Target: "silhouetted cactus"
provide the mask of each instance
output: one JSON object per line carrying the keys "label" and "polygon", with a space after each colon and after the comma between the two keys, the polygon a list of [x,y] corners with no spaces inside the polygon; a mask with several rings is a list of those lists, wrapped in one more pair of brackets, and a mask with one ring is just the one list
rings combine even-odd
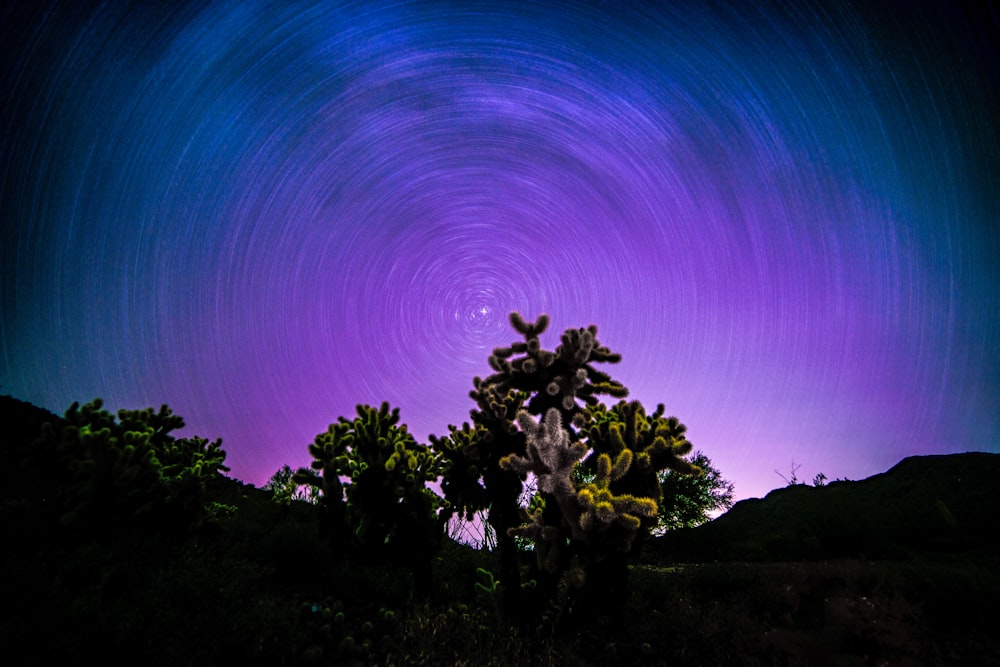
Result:
{"label": "silhouetted cactus", "polygon": [[[471,395],[478,407],[471,412],[473,426],[450,427],[449,437],[431,440],[449,462],[442,488],[455,509],[468,514],[483,509],[497,534],[501,563],[499,572],[504,594],[504,607],[508,614],[524,613],[518,596],[520,590],[515,537],[526,533],[517,530],[523,520],[518,502],[522,489],[523,471],[514,462],[528,462],[532,456],[528,451],[525,425],[533,422],[529,416],[548,415],[542,423],[551,422],[550,433],[565,432],[566,447],[572,449],[578,446],[579,430],[591,420],[589,407],[599,405],[598,395],[625,397],[628,389],[594,367],[594,363],[617,363],[621,357],[599,343],[596,326],[567,330],[562,334],[559,346],[553,351],[543,349],[538,338],[547,328],[550,319],[545,315],[530,323],[516,312],[510,315],[511,326],[525,339],[494,350],[488,360],[493,373],[484,379],[476,377]],[[547,486],[549,482],[566,482],[562,477],[556,477],[539,458],[537,470],[547,481],[540,484],[540,492],[549,502],[541,502],[537,520],[552,526],[561,524],[560,502]],[[561,571],[569,566],[567,560],[551,569]],[[568,465],[571,472],[578,456]],[[557,548],[546,553],[563,553]]]}
{"label": "silhouetted cactus", "polygon": [[426,483],[437,480],[442,468],[440,456],[432,449],[417,442],[404,425],[399,425],[399,408],[391,410],[384,401],[378,409],[365,405],[357,405],[357,416],[350,420],[342,416],[324,432],[318,435],[309,450],[314,459],[310,469],[300,469],[293,478],[297,482],[311,485],[322,490],[321,506],[326,507],[328,535],[336,546],[347,547],[368,556],[400,562],[414,569],[418,588],[428,585],[431,557],[440,547],[443,532],[442,499],[426,487]]}
{"label": "silhouetted cactus", "polygon": [[204,486],[207,480],[227,469],[223,464],[226,454],[221,448],[221,440],[211,441],[200,437],[174,438],[171,432],[184,426],[183,419],[164,405],[160,409],[120,410],[116,417],[102,408],[102,400],[97,399],[82,406],[75,402],[57,425],[46,423],[24,466],[38,476],[38,492],[45,495],[43,501],[56,509],[60,523],[98,532],[131,527],[141,521],[164,520],[186,526],[199,520],[202,510]]}
{"label": "silhouetted cactus", "polygon": [[525,338],[524,342],[515,342],[509,347],[495,349],[488,362],[495,372],[483,380],[474,381],[477,391],[494,385],[500,397],[511,390],[528,393],[525,409],[532,415],[541,416],[552,406],[559,409],[566,425],[587,406],[598,404],[597,396],[603,394],[621,398],[628,395],[627,389],[607,374],[593,367],[593,363],[618,363],[622,357],[599,344],[596,325],[578,329],[567,329],[562,335],[560,345],[552,352],[540,347],[539,336],[548,326],[548,317],[542,314],[535,323],[529,324],[516,312],[510,316],[511,325]]}
{"label": "silhouetted cactus", "polygon": [[[532,538],[539,569],[537,575],[541,597],[550,598],[566,588],[580,588],[584,599],[625,599],[628,557],[655,524],[660,491],[657,473],[667,468],[688,473],[699,472],[682,458],[692,449],[684,436],[684,426],[674,418],[664,418],[662,405],[649,417],[640,403],[621,401],[610,410],[598,401],[601,394],[624,399],[628,389],[593,365],[620,362],[620,356],[598,343],[596,326],[565,330],[555,351],[544,350],[538,339],[549,323],[545,315],[532,323],[513,312],[510,323],[525,339],[495,350],[488,360],[493,374],[484,379],[475,378],[473,396],[479,409],[472,412],[474,426],[451,430],[450,445],[442,448],[452,465],[445,477],[449,482],[446,491],[455,490],[456,505],[475,497],[474,507],[483,507],[482,495],[492,516],[498,501],[484,475],[482,487],[473,484],[481,462],[509,485],[503,499],[508,512],[490,520],[499,535]],[[522,487],[511,483],[505,473],[523,481],[530,473],[538,480],[538,499],[517,524],[512,524],[511,503]],[[516,574],[501,566],[501,581],[516,580]],[[504,585],[505,593],[518,588]]]}
{"label": "silhouetted cactus", "polygon": [[512,421],[527,397],[526,393],[513,390],[500,391],[497,385],[483,384],[476,378],[476,389],[470,393],[478,408],[471,411],[474,426],[464,423],[461,429],[449,425],[449,436],[441,438],[429,436],[433,447],[441,453],[446,462],[441,487],[450,505],[449,512],[457,512],[470,520],[476,512],[485,511],[486,519],[493,528],[497,538],[505,613],[512,617],[520,612],[519,590],[520,584],[515,539],[506,531],[519,523],[520,509],[517,503],[523,487],[518,477],[500,468],[499,462],[504,456],[524,451],[524,436]]}

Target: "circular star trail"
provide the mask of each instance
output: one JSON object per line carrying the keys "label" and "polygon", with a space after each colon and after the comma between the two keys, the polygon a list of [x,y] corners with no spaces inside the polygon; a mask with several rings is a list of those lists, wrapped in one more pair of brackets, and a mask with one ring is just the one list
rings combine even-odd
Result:
{"label": "circular star trail", "polygon": [[359,403],[390,402],[420,438],[467,419],[473,375],[487,375],[489,351],[515,339],[507,314],[551,315],[550,347],[564,328],[598,324],[600,340],[624,357],[610,372],[650,407],[663,401],[743,497],[765,493],[794,460],[806,475],[860,478],[884,470],[906,455],[1000,448],[1000,249],[998,16],[974,4],[916,3],[905,16],[867,3],[759,3],[401,2],[49,2],[0,9],[3,50],[0,390],[58,411],[98,395],[114,408],[168,404],[200,435],[223,438],[234,476],[260,484],[282,464],[305,465],[312,436]]}

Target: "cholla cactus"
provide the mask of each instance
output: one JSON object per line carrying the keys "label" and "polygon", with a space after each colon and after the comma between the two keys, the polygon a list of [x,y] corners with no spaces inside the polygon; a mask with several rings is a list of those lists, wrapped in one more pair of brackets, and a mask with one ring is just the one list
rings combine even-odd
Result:
{"label": "cholla cactus", "polygon": [[524,513],[527,522],[509,531],[514,535],[532,539],[540,569],[548,577],[544,588],[547,596],[566,595],[565,590],[580,589],[580,599],[603,608],[610,602],[623,602],[627,597],[627,556],[635,551],[636,538],[646,534],[657,518],[659,489],[656,473],[666,467],[697,473],[697,469],[681,458],[691,447],[683,436],[684,428],[675,418],[662,418],[663,406],[648,418],[639,402],[620,403],[610,411],[600,404],[593,409],[591,423],[581,425],[585,438],[574,440],[557,408],[551,407],[539,423],[523,410],[517,420],[527,440],[526,455],[504,457],[500,466],[523,477],[530,473],[536,475],[541,501],[537,507]]}
{"label": "cholla cactus", "polygon": [[[629,393],[623,385],[595,367],[596,363],[618,363],[620,356],[598,343],[596,326],[565,330],[555,351],[543,350],[539,338],[550,322],[544,314],[531,323],[515,312],[509,317],[513,328],[525,339],[494,350],[488,361],[494,373],[474,380],[472,426],[450,427],[450,437],[433,441],[449,462],[444,484],[447,497],[464,511],[486,509],[498,536],[505,594],[515,596],[518,578],[514,536],[532,538],[541,571],[552,576],[538,578],[543,597],[560,587],[552,577],[582,585],[596,565],[634,549],[635,540],[655,519],[659,489],[655,472],[664,468],[689,469],[681,457],[687,452],[682,425],[662,419],[662,409],[647,419],[640,404],[622,402],[610,411],[597,400],[601,394],[623,399]],[[532,510],[522,512],[516,502],[528,473],[536,476],[539,494]],[[507,610],[518,607],[510,596],[504,603]]]}
{"label": "cholla cactus", "polygon": [[[601,405],[591,410],[592,419],[587,429],[587,441],[595,453],[584,466],[586,474],[594,475],[599,472],[598,462],[601,453],[613,458],[628,450],[634,461],[621,476],[609,480],[609,490],[616,493],[649,498],[659,502],[662,493],[657,473],[667,469],[686,474],[701,475],[701,469],[682,458],[691,452],[693,446],[685,437],[686,427],[674,417],[664,417],[665,408],[661,403],[652,415],[647,415],[641,403],[622,401],[609,409]],[[655,516],[644,517],[643,528],[648,529],[655,525]]]}
{"label": "cholla cactus", "polygon": [[[341,417],[316,439],[309,449],[314,458],[310,469],[301,469],[294,477],[296,482],[319,488],[324,493],[320,503],[328,509],[327,533],[337,546],[349,546],[370,556],[405,562],[417,570],[429,570],[431,556],[439,549],[443,530],[443,521],[440,511],[444,503],[426,484],[437,479],[443,470],[440,454],[417,442],[404,425],[399,425],[399,408],[391,410],[384,401],[378,409],[365,405],[357,405],[357,416],[351,420]],[[422,573],[416,580],[421,584]]]}
{"label": "cholla cactus", "polygon": [[545,573],[556,574],[564,565],[568,535],[566,530],[580,514],[576,500],[576,492],[572,477],[574,468],[586,452],[586,447],[583,443],[571,441],[561,422],[562,418],[558,409],[551,407],[539,424],[525,411],[518,413],[518,422],[527,439],[526,456],[512,455],[500,460],[501,468],[517,474],[523,480],[529,472],[536,476],[539,493],[554,500],[569,526],[559,521],[550,521],[553,513],[544,503],[534,511],[525,512],[528,523],[508,530],[511,535],[533,540],[539,565]]}
{"label": "cholla cactus", "polygon": [[508,530],[520,522],[519,498],[523,487],[517,476],[501,468],[499,462],[505,456],[524,453],[525,444],[524,436],[513,421],[527,398],[527,394],[513,389],[501,389],[498,385],[484,383],[478,378],[474,378],[475,389],[470,393],[478,408],[471,410],[473,425],[463,424],[461,429],[449,425],[449,435],[442,438],[430,437],[432,445],[446,460],[441,486],[452,510],[470,519],[478,512],[482,512],[496,534],[500,563],[499,574],[502,585],[503,611],[512,619],[524,611],[520,599],[520,575],[518,567],[517,545]]}
{"label": "cholla cactus", "polygon": [[501,467],[516,473],[523,478],[530,472],[536,475],[539,491],[560,498],[571,495],[575,492],[572,480],[572,470],[588,449],[583,443],[570,441],[568,432],[562,426],[562,418],[558,409],[550,408],[542,421],[538,424],[525,410],[518,413],[518,422],[527,439],[527,456],[512,455],[501,460]]}
{"label": "cholla cactus", "polygon": [[627,494],[616,495],[610,489],[610,484],[621,479],[631,467],[633,462],[632,450],[624,449],[619,454],[613,466],[610,457],[606,454],[599,454],[597,464],[598,471],[594,480],[577,491],[577,500],[583,509],[576,526],[584,535],[592,532],[606,530],[615,524],[626,531],[628,538],[621,545],[620,550],[627,550],[631,545],[631,538],[641,526],[641,518],[655,517],[657,510],[657,502],[652,498],[635,496]]}
{"label": "cholla cactus", "polygon": [[100,398],[82,406],[74,402],[57,426],[46,424],[25,463],[26,468],[45,470],[40,486],[58,512],[61,524],[96,532],[130,529],[155,519],[159,525],[172,525],[182,528],[198,523],[201,518],[204,486],[209,479],[228,469],[223,464],[226,454],[221,447],[221,440],[211,441],[197,437],[175,439],[170,432],[184,426],[184,420],[164,405],[158,410],[121,410],[115,415],[104,409]]}
{"label": "cholla cactus", "polygon": [[431,445],[447,462],[441,485],[442,490],[449,501],[451,511],[456,512],[467,520],[472,520],[476,512],[486,509],[490,504],[490,496],[482,481],[484,469],[490,466],[488,446],[489,434],[482,426],[464,423],[460,429],[453,426],[449,426],[449,435],[445,437],[430,436]]}
{"label": "cholla cactus", "polygon": [[[489,359],[493,374],[484,379],[474,377],[474,389],[470,394],[477,406],[471,413],[473,426],[449,427],[449,437],[430,439],[448,461],[443,483],[446,496],[456,509],[468,516],[478,510],[486,510],[491,523],[501,537],[517,524],[517,499],[522,489],[517,477],[499,464],[503,458],[524,456],[526,444],[523,428],[518,428],[519,413],[541,416],[554,407],[563,426],[586,424],[589,417],[585,405],[597,405],[596,394],[625,396],[628,390],[592,366],[597,362],[616,363],[620,357],[598,343],[596,326],[564,331],[556,351],[541,348],[539,337],[547,329],[549,318],[542,314],[533,324],[514,311],[510,317],[511,325],[525,339],[494,350]],[[574,431],[569,439],[577,439]]]}
{"label": "cholla cactus", "polygon": [[597,342],[597,326],[567,330],[562,334],[560,344],[554,352],[542,349],[538,338],[547,328],[550,319],[544,314],[533,323],[527,323],[520,314],[513,312],[510,317],[511,325],[526,339],[508,347],[495,349],[488,362],[495,372],[484,380],[476,382],[477,389],[481,386],[496,385],[501,392],[511,389],[525,392],[530,396],[525,409],[532,415],[543,415],[551,407],[559,408],[566,424],[586,409],[577,402],[582,401],[584,405],[595,405],[600,393],[624,398],[628,393],[626,388],[606,374],[593,367],[593,363],[618,363],[622,357]]}
{"label": "cholla cactus", "polygon": [[588,552],[591,560],[602,560],[608,550],[627,552],[641,524],[641,519],[655,517],[657,505],[655,498],[615,493],[610,485],[623,479],[632,468],[634,459],[632,450],[623,447],[617,454],[613,463],[607,452],[597,455],[597,472],[592,480],[585,483],[575,481],[577,467],[588,451],[588,444],[583,441],[571,441],[567,430],[562,427],[559,411],[552,407],[538,424],[525,411],[519,414],[518,421],[527,437],[527,456],[508,456],[501,461],[501,466],[523,477],[532,472],[537,477],[539,491],[555,500],[560,511],[559,523],[551,523],[553,513],[542,510],[527,513],[528,523],[513,530],[514,535],[534,539],[541,566],[549,572],[556,572],[561,565],[557,560],[569,540]]}

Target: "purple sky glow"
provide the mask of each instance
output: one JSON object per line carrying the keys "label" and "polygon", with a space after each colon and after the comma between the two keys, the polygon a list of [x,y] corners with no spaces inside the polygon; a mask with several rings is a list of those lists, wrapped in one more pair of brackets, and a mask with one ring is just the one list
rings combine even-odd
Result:
{"label": "purple sky glow", "polygon": [[0,260],[0,391],[62,413],[71,402],[101,396],[112,409],[168,404],[188,422],[186,432],[222,439],[234,477],[260,485],[283,464],[307,465],[307,443],[356,404],[389,401],[420,440],[468,419],[472,376],[487,374],[490,349],[516,340],[507,313],[550,314],[549,348],[564,328],[598,324],[600,341],[624,356],[621,365],[604,367],[650,409],[662,401],[743,498],[763,495],[800,463],[799,477],[859,478],[883,471],[907,455],[1000,450],[1000,19],[995,3],[918,0],[902,12],[868,1],[746,3],[741,1],[620,3],[566,1],[438,2],[35,0],[0,8]]}

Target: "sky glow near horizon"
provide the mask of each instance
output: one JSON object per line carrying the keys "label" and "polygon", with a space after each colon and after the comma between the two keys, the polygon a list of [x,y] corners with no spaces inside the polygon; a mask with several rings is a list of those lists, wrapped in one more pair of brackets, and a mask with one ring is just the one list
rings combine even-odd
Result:
{"label": "sky glow near horizon", "polygon": [[101,396],[112,409],[168,404],[198,435],[222,439],[234,477],[261,485],[281,464],[307,465],[312,437],[360,403],[391,402],[419,440],[467,420],[473,375],[486,376],[491,348],[515,341],[508,313],[552,317],[542,344],[552,349],[563,329],[597,324],[601,341],[624,359],[605,368],[651,410],[662,401],[745,499],[782,485],[794,460],[800,477],[864,478],[909,455],[1000,450],[1000,23],[996,11],[918,1],[903,15],[863,2],[702,3],[458,2],[46,2],[2,8],[2,324],[0,328],[0,391],[62,413],[70,403]]}

